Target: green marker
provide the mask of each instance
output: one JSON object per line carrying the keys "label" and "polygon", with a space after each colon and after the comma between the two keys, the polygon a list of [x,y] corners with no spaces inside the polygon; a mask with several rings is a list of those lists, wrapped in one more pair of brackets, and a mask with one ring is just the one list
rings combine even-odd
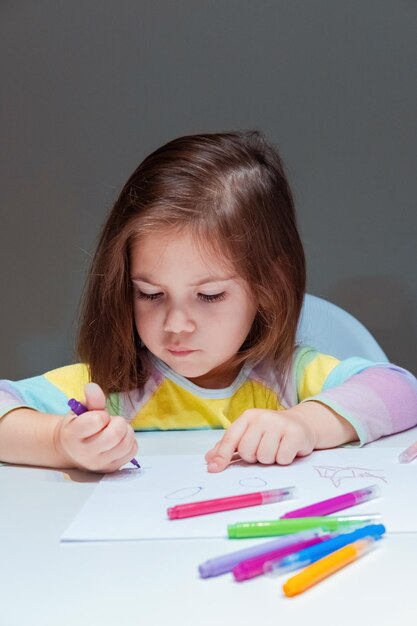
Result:
{"label": "green marker", "polygon": [[324,531],[331,531],[346,530],[350,527],[354,527],[371,524],[380,523],[381,515],[376,514],[372,515],[363,515],[341,516],[336,517],[328,516],[324,516],[282,519],[265,521],[245,522],[228,525],[227,530],[229,538],[251,538],[283,535],[295,533],[305,530],[316,528],[320,528]]}

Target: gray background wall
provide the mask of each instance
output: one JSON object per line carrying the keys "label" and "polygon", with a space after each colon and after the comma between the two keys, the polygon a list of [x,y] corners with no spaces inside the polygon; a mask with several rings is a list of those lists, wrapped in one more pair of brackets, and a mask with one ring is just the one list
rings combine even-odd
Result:
{"label": "gray background wall", "polygon": [[308,290],[341,305],[366,324],[392,360],[417,372],[416,192],[417,4],[411,0],[170,0],[91,0],[75,1],[40,0],[29,2],[3,2],[0,7],[1,128],[1,263],[1,330],[0,377],[23,378],[71,362],[76,307],[98,230],[125,179],[150,150],[181,134],[259,127],[280,148],[294,189],[309,266]]}

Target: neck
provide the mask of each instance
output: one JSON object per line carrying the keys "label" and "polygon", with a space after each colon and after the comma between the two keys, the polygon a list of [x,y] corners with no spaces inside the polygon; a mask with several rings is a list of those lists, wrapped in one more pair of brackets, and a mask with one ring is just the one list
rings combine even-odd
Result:
{"label": "neck", "polygon": [[202,375],[193,378],[187,377],[192,383],[202,388],[209,389],[218,389],[225,388],[231,385],[239,374],[240,367],[234,366],[234,367],[229,364],[225,363]]}

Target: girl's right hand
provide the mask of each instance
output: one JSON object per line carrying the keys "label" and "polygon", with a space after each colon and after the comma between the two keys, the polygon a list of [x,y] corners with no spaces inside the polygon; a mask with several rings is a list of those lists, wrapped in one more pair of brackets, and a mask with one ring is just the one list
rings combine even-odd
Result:
{"label": "girl's right hand", "polygon": [[110,416],[105,407],[105,396],[101,388],[96,383],[90,383],[85,386],[85,404],[89,410],[80,416],[76,416],[71,412],[58,422],[54,434],[54,444],[58,453],[64,457],[67,462],[72,463],[77,467],[103,473],[115,471],[135,457],[138,448],[133,429],[125,418],[118,416]]}

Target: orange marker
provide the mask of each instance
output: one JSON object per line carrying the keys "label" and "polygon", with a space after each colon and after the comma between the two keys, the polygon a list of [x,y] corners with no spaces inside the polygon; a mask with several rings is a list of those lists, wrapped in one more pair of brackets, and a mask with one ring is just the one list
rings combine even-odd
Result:
{"label": "orange marker", "polygon": [[283,590],[285,595],[290,597],[301,593],[309,588],[360,557],[374,547],[375,540],[370,537],[364,539],[358,540],[336,551],[317,561],[304,569],[298,574],[288,579],[283,586]]}

